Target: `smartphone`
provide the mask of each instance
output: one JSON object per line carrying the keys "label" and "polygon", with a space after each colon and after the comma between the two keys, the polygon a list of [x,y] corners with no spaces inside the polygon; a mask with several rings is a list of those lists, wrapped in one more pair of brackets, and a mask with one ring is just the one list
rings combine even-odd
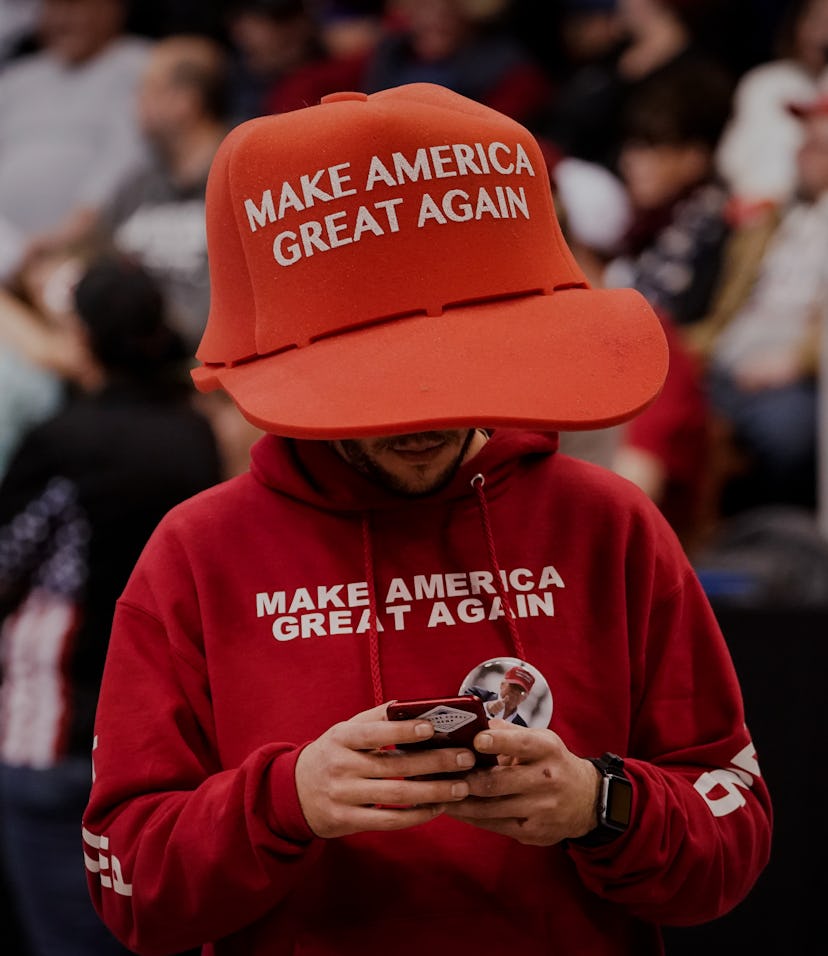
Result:
{"label": "smartphone", "polygon": [[480,753],[474,750],[472,741],[478,732],[488,729],[488,719],[481,699],[473,695],[452,697],[400,700],[389,703],[387,709],[388,720],[406,720],[419,719],[431,722],[435,730],[434,736],[424,741],[398,744],[399,749],[431,749],[437,747],[457,747],[471,749],[476,755],[475,769],[496,766],[497,755]]}

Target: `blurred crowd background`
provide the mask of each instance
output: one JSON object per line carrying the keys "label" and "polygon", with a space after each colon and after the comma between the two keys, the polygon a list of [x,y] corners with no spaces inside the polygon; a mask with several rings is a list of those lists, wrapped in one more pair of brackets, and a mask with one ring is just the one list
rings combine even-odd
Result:
{"label": "blurred crowd background", "polygon": [[[637,482],[658,502],[691,552],[709,544],[725,519],[762,506],[819,517],[818,372],[828,218],[822,195],[828,187],[828,3],[818,0],[266,0],[131,2],[124,0],[0,0],[0,372],[4,382],[0,412],[0,475],[29,429],[52,415],[72,393],[95,387],[96,373],[74,317],[72,290],[82,271],[101,253],[117,251],[147,270],[164,295],[168,319],[187,357],[196,349],[210,304],[202,206],[207,171],[216,147],[230,127],[255,116],[296,109],[340,88],[369,92],[413,80],[435,81],[503,111],[530,128],[544,146],[559,215],[573,249],[593,286],[635,286],[652,302],[664,321],[673,354],[669,383],[656,405],[627,428],[598,435],[564,436],[564,449],[607,465]],[[212,424],[227,475],[244,468],[253,433],[224,402],[199,400]]]}
{"label": "blurred crowd background", "polygon": [[[34,937],[49,921],[26,888],[44,873],[21,871],[20,857],[38,861],[36,840],[27,845],[23,774],[88,759],[92,717],[114,599],[159,515],[182,498],[247,468],[248,449],[259,434],[221,397],[195,395],[187,374],[210,308],[203,198],[211,157],[230,128],[252,117],[297,109],[339,89],[373,91],[408,82],[433,81],[502,111],[531,129],[543,147],[562,229],[593,287],[633,286],[648,298],[662,320],[672,354],[667,384],[656,402],[627,426],[562,436],[563,450],[614,470],[643,487],[671,522],[713,600],[756,605],[781,600],[828,606],[826,507],[828,432],[820,391],[828,283],[828,0],[188,0],[0,0],[0,734],[0,837],[13,904],[26,926],[14,953],[63,952]],[[59,720],[42,703],[56,694],[72,714]]]}

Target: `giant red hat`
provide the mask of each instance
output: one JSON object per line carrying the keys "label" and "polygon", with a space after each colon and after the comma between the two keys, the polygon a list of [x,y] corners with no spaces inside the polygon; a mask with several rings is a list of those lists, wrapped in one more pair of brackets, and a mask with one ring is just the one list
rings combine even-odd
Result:
{"label": "giant red hat", "polygon": [[585,429],[613,425],[634,416],[659,394],[667,370],[667,348],[659,320],[641,295],[629,289],[591,290],[561,235],[541,148],[528,130],[502,114],[439,86],[415,83],[372,94],[337,93],[310,108],[246,121],[229,133],[214,159],[207,188],[207,225],[212,305],[193,376],[199,390],[226,389],[248,421],[270,432],[302,438],[331,439],[475,426]]}

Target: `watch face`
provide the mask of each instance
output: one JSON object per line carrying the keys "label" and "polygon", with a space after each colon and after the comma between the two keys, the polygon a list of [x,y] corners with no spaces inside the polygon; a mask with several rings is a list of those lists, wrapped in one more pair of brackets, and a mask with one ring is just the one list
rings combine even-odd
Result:
{"label": "watch face", "polygon": [[606,823],[614,828],[625,829],[630,823],[632,804],[632,784],[625,778],[614,776],[606,776],[605,781],[605,811]]}

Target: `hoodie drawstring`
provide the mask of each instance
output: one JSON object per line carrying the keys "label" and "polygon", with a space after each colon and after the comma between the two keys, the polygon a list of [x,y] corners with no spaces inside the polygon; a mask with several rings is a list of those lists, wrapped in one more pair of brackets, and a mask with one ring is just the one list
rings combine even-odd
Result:
{"label": "hoodie drawstring", "polygon": [[501,600],[507,624],[513,644],[516,657],[525,660],[525,654],[513,611],[503,581],[503,577],[497,557],[494,540],[489,517],[488,504],[484,491],[485,477],[478,472],[471,480],[471,484],[476,493],[492,571],[494,576],[495,587]]}
{"label": "hoodie drawstring", "polygon": [[[361,523],[364,567],[368,593],[370,622],[368,634],[370,671],[375,705],[379,705],[385,701],[380,664],[378,624],[372,543],[369,514],[363,513]],[[476,474],[471,480],[471,484],[476,494],[495,587],[501,603],[516,657],[523,661],[526,657],[522,641],[517,626],[515,616],[509,601],[497,555],[489,517],[488,504],[484,491],[485,479],[482,474]]]}
{"label": "hoodie drawstring", "polygon": [[369,653],[370,669],[375,706],[379,706],[385,699],[383,690],[379,656],[379,643],[377,617],[377,607],[374,576],[374,569],[369,517],[367,513],[363,513],[361,522],[363,549],[363,557],[369,602]]}

